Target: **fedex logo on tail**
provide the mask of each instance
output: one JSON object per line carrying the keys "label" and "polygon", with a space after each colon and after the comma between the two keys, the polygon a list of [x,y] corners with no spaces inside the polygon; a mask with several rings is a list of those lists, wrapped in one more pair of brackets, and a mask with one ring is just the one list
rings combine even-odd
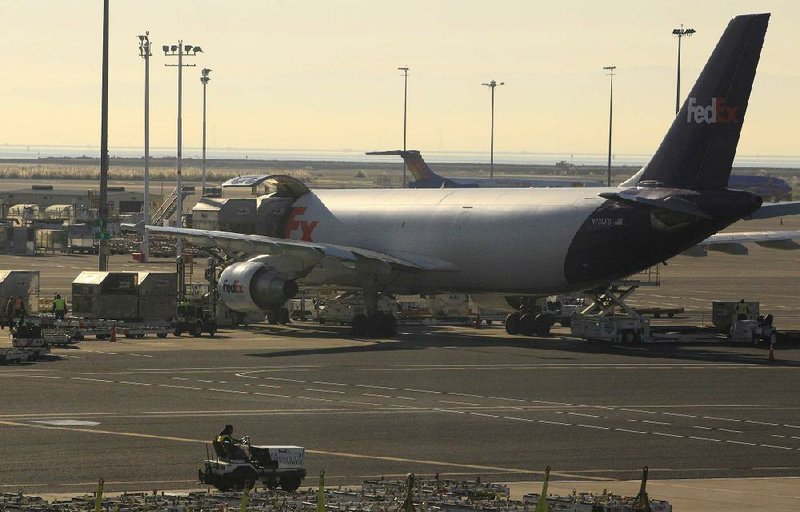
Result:
{"label": "fedex logo on tail", "polygon": [[710,105],[698,105],[695,97],[688,98],[687,113],[687,123],[703,123],[708,124],[729,123],[738,122],[738,107],[730,106],[726,104],[726,98],[722,97],[713,97]]}

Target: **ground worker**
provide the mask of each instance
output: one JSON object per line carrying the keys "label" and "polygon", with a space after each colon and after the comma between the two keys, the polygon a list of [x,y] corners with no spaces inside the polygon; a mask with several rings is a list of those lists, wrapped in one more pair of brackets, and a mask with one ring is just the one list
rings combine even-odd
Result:
{"label": "ground worker", "polygon": [[239,460],[247,458],[245,453],[238,445],[243,443],[243,439],[236,439],[232,436],[233,432],[233,425],[227,424],[217,435],[213,443],[212,442],[214,449],[218,456],[227,458],[229,460]]}
{"label": "ground worker", "polygon": [[14,319],[19,319],[19,325],[23,325],[25,314],[25,304],[23,299],[20,295],[14,300],[13,307],[13,313],[12,315]]}
{"label": "ground worker", "polygon": [[13,321],[14,301],[13,296],[10,296],[3,304],[4,308],[3,311],[5,315],[5,321],[0,325],[4,330],[6,323],[11,329],[13,325]]}
{"label": "ground worker", "polygon": [[53,300],[52,310],[55,315],[55,320],[64,320],[67,310],[67,304],[65,299],[61,298],[60,294],[56,294]]}
{"label": "ground worker", "polygon": [[736,306],[737,320],[747,320],[749,316],[749,308],[742,298]]}

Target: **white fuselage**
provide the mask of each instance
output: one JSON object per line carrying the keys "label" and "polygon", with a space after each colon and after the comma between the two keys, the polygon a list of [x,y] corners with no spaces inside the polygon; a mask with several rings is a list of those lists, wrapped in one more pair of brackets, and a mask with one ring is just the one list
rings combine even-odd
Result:
{"label": "white fuselage", "polygon": [[[565,258],[574,236],[590,214],[606,200],[597,195],[605,189],[598,188],[508,189],[485,189],[448,189],[316,190],[297,200],[287,234],[290,238],[369,249],[410,261],[420,257],[434,258],[452,264],[456,270],[404,273],[392,283],[392,289],[407,290],[416,293],[444,291],[520,293],[555,293],[569,289],[564,273]],[[315,281],[313,273],[308,280]]]}

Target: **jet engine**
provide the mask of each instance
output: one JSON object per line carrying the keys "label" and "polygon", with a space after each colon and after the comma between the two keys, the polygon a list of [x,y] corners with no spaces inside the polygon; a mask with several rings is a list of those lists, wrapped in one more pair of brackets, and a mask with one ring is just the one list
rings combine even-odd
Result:
{"label": "jet engine", "polygon": [[240,312],[261,312],[279,309],[288,299],[292,298],[299,292],[295,281],[282,278],[273,270],[259,262],[248,261],[233,264],[227,267],[222,273],[219,280],[218,289],[221,299],[230,309]]}

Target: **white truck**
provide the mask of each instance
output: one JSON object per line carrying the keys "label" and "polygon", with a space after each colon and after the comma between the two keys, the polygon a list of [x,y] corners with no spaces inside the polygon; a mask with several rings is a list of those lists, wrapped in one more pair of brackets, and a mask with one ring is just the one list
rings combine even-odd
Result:
{"label": "white truck", "polygon": [[650,325],[649,320],[640,316],[632,316],[628,315],[620,316],[578,315],[571,318],[571,335],[589,340],[628,344],[650,340]]}
{"label": "white truck", "polygon": [[205,484],[212,485],[222,492],[234,490],[240,491],[246,488],[253,488],[259,480],[271,490],[280,486],[284,491],[291,492],[295,491],[301,484],[306,475],[306,470],[304,464],[304,448],[297,446],[258,446],[249,444],[249,437],[245,437],[241,446],[245,455],[244,459],[229,459],[222,457],[208,458],[198,472],[200,482]]}

